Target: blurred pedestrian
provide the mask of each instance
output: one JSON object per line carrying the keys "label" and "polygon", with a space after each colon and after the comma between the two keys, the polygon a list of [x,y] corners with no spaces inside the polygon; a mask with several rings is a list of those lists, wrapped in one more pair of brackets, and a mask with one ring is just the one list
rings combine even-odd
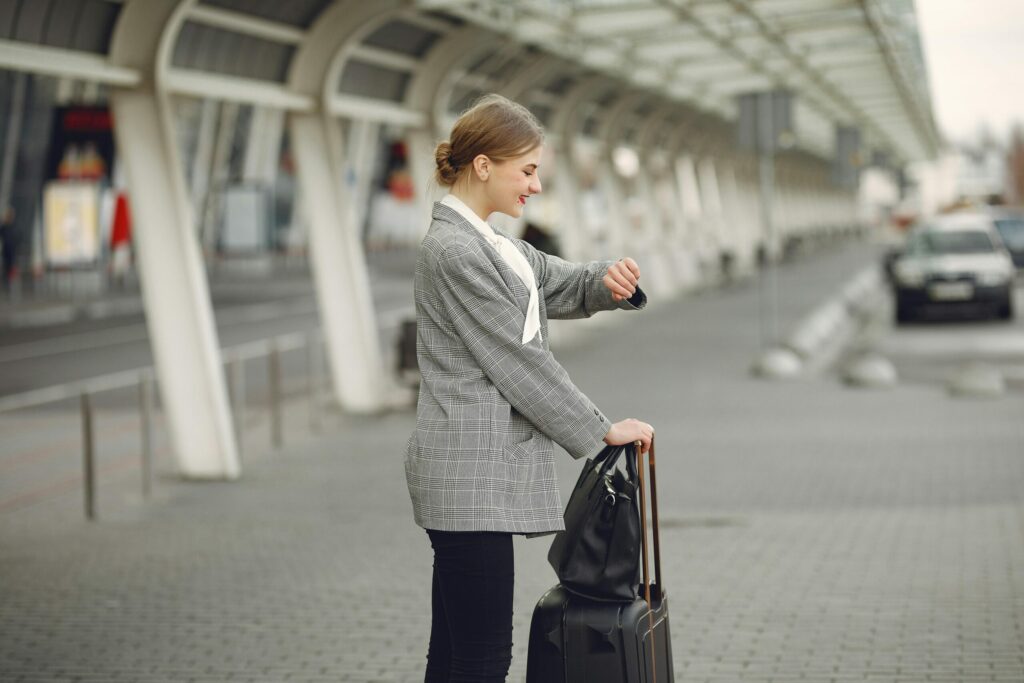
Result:
{"label": "blurred pedestrian", "polygon": [[0,248],[2,248],[2,255],[0,255],[0,274],[3,280],[3,287],[12,288],[12,281],[17,275],[17,262],[18,250],[20,242],[16,224],[16,214],[13,207],[7,206],[0,217]]}
{"label": "blurred pedestrian", "polygon": [[542,191],[539,170],[544,130],[526,108],[497,95],[487,95],[455,122],[450,138],[435,148],[436,180],[450,192],[433,206],[431,226],[420,247],[414,285],[417,316],[418,364],[422,375],[415,431],[409,441],[404,466],[416,523],[426,530],[433,548],[432,621],[425,681],[485,683],[505,681],[512,656],[513,534],[544,535],[564,529],[552,448],[556,442],[576,459],[596,455],[605,444],[620,445],[640,440],[646,452],[653,436],[652,426],[634,418],[612,423],[573,383],[549,350],[547,318],[584,318],[602,310],[644,308],[647,297],[637,285],[641,270],[632,258],[575,264],[542,252],[491,227],[485,220],[494,211],[518,218],[530,197]]}
{"label": "blurred pedestrian", "polygon": [[131,217],[127,193],[118,191],[115,201],[114,217],[112,221],[110,241],[110,274],[113,281],[118,287],[123,287],[131,265],[131,252],[132,234]]}
{"label": "blurred pedestrian", "polygon": [[534,223],[527,221],[524,226],[521,239],[527,242],[537,250],[553,256],[562,256],[556,239],[552,235],[542,228]]}

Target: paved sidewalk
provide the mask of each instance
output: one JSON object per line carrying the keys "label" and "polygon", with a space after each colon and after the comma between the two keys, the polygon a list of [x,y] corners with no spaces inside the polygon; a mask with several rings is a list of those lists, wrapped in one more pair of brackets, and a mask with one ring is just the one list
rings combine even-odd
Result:
{"label": "paved sidewalk", "polygon": [[[1024,406],[1019,393],[994,401],[955,401],[933,386],[901,386],[889,391],[850,390],[829,374],[776,384],[751,378],[746,371],[757,351],[756,290],[747,283],[653,306],[641,314],[614,313],[557,354],[582,389],[612,418],[641,417],[657,426],[661,515],[677,681],[721,683],[787,681],[1024,681]],[[371,418],[335,417],[327,435],[291,439],[284,454],[252,454],[240,483],[184,483],[170,476],[166,461],[152,501],[142,505],[130,494],[107,500],[99,523],[78,521],[79,502],[0,515],[0,681],[312,681],[421,682],[429,620],[430,549],[425,534],[413,525],[402,472],[402,451],[415,419],[409,411]],[[783,330],[877,256],[870,246],[850,246],[789,265],[781,275]],[[555,579],[544,559],[549,541],[517,539],[515,649],[510,681],[523,681],[529,619],[534,602]],[[560,462],[562,488],[569,491],[580,465],[565,456]]]}

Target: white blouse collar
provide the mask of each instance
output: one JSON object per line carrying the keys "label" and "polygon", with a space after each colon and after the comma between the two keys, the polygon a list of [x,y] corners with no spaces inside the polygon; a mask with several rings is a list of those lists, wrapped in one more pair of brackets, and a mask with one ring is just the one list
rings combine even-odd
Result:
{"label": "white blouse collar", "polygon": [[468,221],[493,244],[496,240],[498,236],[490,225],[482,219],[467,205],[461,199],[450,193],[444,196],[439,202],[451,208],[457,212]]}

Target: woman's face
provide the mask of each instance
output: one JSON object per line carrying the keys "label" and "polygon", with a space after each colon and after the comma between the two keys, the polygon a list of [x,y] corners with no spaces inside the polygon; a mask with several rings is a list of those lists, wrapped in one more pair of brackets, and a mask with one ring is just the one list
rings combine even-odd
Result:
{"label": "woman's face", "polygon": [[543,148],[539,146],[523,155],[493,164],[491,173],[483,186],[489,202],[495,211],[514,217],[520,217],[530,196],[540,193],[542,189],[538,168]]}

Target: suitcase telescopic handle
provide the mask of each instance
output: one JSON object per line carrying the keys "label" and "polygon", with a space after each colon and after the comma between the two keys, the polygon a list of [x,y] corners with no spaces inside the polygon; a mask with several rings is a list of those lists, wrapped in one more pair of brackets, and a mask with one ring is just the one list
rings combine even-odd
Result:
{"label": "suitcase telescopic handle", "polygon": [[[651,680],[657,682],[654,608],[651,598],[651,586],[648,563],[647,510],[646,506],[642,446],[641,441],[635,441],[639,483],[641,532],[642,538],[642,560],[644,591],[644,598],[648,607],[648,624],[650,636],[650,666]],[[657,506],[655,449],[653,435],[648,453],[648,460],[650,475],[651,503],[653,527],[655,578],[657,585],[657,594],[660,598],[663,594],[660,554],[660,539]]]}
{"label": "suitcase telescopic handle", "polygon": [[[663,591],[663,578],[661,565],[660,538],[657,497],[655,444],[653,436],[648,454],[650,478],[651,507],[653,528],[654,583],[657,587],[657,594],[661,595]],[[636,448],[637,470],[639,477],[640,509],[643,580],[645,589],[645,599],[651,606],[650,591],[651,582],[649,573],[648,554],[647,514],[642,447],[641,443],[638,439],[635,443]]]}

